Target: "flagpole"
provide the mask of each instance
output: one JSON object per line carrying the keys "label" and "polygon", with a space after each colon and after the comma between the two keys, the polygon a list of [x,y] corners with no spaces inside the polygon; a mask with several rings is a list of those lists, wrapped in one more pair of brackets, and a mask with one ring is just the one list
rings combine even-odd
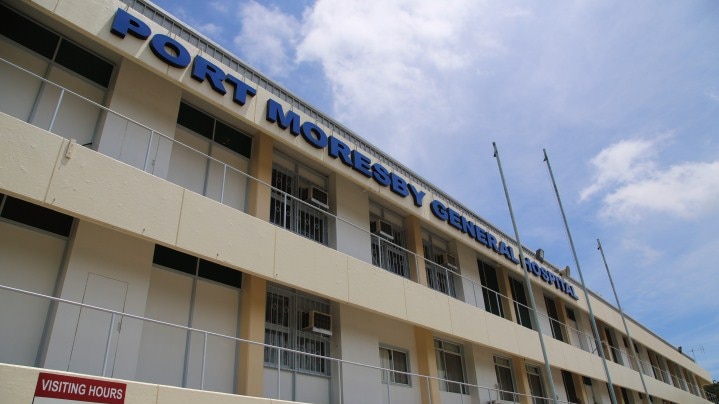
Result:
{"label": "flagpole", "polygon": [[520,238],[512,207],[508,190],[502,168],[498,150],[495,142],[493,142],[494,156],[496,158],[510,215],[512,222],[520,258],[520,265],[523,270],[525,286],[528,292],[531,308],[534,315],[534,322],[536,325],[545,365],[545,369],[549,383],[552,400],[555,404],[557,403],[557,397],[554,383],[543,337],[543,334],[540,327],[540,322],[536,306],[532,288]]}
{"label": "flagpole", "polygon": [[637,365],[643,387],[645,394],[645,402],[648,402],[649,393],[644,379],[639,358],[634,346],[634,343],[630,334],[617,292],[615,288],[608,264],[600,240],[597,238],[597,245],[602,257],[610,282],[623,323],[630,347],[632,355],[636,360]]}
{"label": "flagpole", "polygon": [[610,396],[612,404],[617,404],[617,401],[602,344],[599,334],[591,304],[577,255],[562,203],[546,150],[547,149],[543,149],[544,155],[544,161],[546,162],[561,213],[566,232],[568,237],[576,267],[580,278],[582,289],[584,293],[590,317],[590,321],[600,356],[602,359],[609,389]]}

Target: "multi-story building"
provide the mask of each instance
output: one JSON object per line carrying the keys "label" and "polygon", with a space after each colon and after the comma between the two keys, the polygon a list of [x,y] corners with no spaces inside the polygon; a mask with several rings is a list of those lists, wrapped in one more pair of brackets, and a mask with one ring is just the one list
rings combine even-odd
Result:
{"label": "multi-story building", "polygon": [[[266,403],[284,400],[314,403],[426,403],[549,402],[552,380],[558,403],[610,402],[608,372],[618,403],[651,402],[709,402],[701,386],[711,382],[707,371],[644,326],[628,318],[632,348],[616,308],[590,292],[607,371],[592,331],[586,299],[573,279],[524,248],[537,312],[534,316],[515,241],[401,164],[149,2],[142,0],[31,0],[0,3],[0,403],[50,402],[59,398],[101,402],[152,403]],[[545,362],[538,336],[543,335],[548,358]]]}

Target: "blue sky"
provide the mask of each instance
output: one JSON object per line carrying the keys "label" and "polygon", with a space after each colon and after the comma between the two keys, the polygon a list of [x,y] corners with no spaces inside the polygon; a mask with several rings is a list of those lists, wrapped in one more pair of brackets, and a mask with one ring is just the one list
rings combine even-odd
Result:
{"label": "blue sky", "polygon": [[523,244],[544,250],[548,260],[559,266],[575,267],[541,150],[547,148],[588,287],[613,303],[613,296],[595,241],[601,239],[625,311],[675,346],[680,346],[719,379],[719,88],[719,1],[574,1],[552,2],[455,0],[442,1],[290,0],[259,1],[212,0],[160,0],[156,3],[394,157],[509,234],[513,234],[496,163],[492,156],[492,141],[498,144]]}

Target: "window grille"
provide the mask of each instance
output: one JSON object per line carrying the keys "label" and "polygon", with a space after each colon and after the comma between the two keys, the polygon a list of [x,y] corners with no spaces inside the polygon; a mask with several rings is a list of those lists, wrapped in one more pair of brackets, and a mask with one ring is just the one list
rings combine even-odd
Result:
{"label": "window grille", "polygon": [[[330,355],[330,338],[326,335],[302,330],[302,314],[312,311],[329,313],[330,307],[328,302],[272,285],[267,289],[266,302],[265,343],[277,347],[289,349],[326,357]],[[282,369],[320,376],[330,376],[330,365],[328,360],[316,356],[306,355],[279,350]],[[264,362],[266,367],[276,368],[278,364],[278,350],[267,346],[264,353]]]}
{"label": "window grille", "polygon": [[392,221],[388,220],[388,216],[400,216],[389,213],[382,208],[372,206],[374,210],[378,210],[378,215],[370,211],[370,223],[376,223],[380,220],[388,221],[392,226],[392,240],[387,240],[377,234],[371,235],[371,242],[372,264],[388,271],[409,279],[410,274],[409,267],[409,259],[406,249],[406,236],[403,227],[399,224],[397,220]]}
{"label": "window grille", "polygon": [[448,267],[438,264],[442,259],[441,257],[448,252],[447,242],[431,234],[426,233],[423,239],[423,245],[427,278],[428,286],[433,289],[450,296],[456,298],[458,297],[455,284],[460,282],[458,274]]}
{"label": "window grille", "polygon": [[325,184],[318,184],[299,174],[282,166],[274,165],[272,175],[272,186],[276,189],[272,190],[270,205],[270,221],[274,224],[285,228],[295,233],[325,245],[329,244],[329,229],[330,217],[321,209],[304,202],[308,197],[311,188],[316,187],[326,192]]}

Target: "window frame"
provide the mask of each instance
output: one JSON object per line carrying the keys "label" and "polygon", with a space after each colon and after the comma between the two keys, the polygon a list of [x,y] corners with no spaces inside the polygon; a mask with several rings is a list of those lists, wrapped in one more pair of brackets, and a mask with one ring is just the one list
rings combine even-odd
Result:
{"label": "window frame", "polygon": [[[411,371],[410,366],[409,351],[397,348],[384,344],[380,344],[379,347],[380,361],[380,365],[383,369],[381,371],[381,380],[382,384],[387,384],[408,387],[412,387],[412,378],[410,374]],[[404,357],[403,361],[405,368],[404,370],[396,368],[395,354],[403,355]],[[389,352],[389,367],[384,366],[382,362],[382,350]],[[403,381],[397,381],[397,376],[407,378]]]}
{"label": "window frame", "polygon": [[[435,353],[438,371],[440,375],[444,374],[444,377],[440,376],[441,380],[439,380],[440,390],[452,393],[467,395],[471,394],[467,385],[467,380],[466,365],[464,359],[464,350],[462,345],[435,337],[434,342]],[[448,377],[449,372],[447,366],[446,356],[448,355],[459,357],[459,363],[461,370],[462,380],[453,380]],[[456,347],[456,350],[446,349],[449,347]]]}
{"label": "window frame", "polygon": [[[501,357],[503,356],[493,355],[493,362],[495,370],[495,374],[497,379],[498,393],[502,400],[516,402],[518,393],[517,390],[516,380],[513,371],[511,358]],[[504,378],[500,376],[500,368],[509,372],[511,386],[511,390],[506,389],[507,386],[503,386],[503,382]],[[507,361],[507,364],[497,362],[498,361]]]}
{"label": "window frame", "polygon": [[[265,345],[263,362],[265,368],[277,369],[277,347],[328,357],[331,356],[331,337],[302,329],[302,313],[308,310],[317,310],[330,314],[330,302],[273,284],[268,286],[265,295],[266,303],[271,295],[281,298],[286,309],[286,315],[280,317],[284,319],[281,323],[268,321],[269,314],[267,305],[265,309],[265,332],[264,341]],[[293,353],[288,351],[281,351],[281,370],[289,371],[314,376],[331,378],[331,362],[327,359]],[[309,350],[319,348],[320,352],[314,352]],[[283,342],[278,345],[272,342]],[[269,336],[276,336],[270,340]]]}

